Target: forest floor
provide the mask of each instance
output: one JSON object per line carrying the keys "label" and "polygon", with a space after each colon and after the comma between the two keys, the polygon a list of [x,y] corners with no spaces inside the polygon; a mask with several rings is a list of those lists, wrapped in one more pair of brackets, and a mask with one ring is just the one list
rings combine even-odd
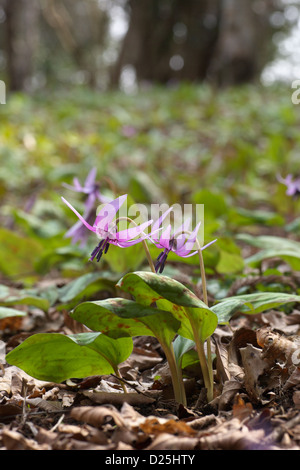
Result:
{"label": "forest floor", "polygon": [[[262,314],[232,318],[229,326],[219,326],[212,337],[218,360],[214,362],[215,384],[215,399],[207,404],[200,369],[192,366],[185,370],[185,382],[188,404],[184,406],[174,401],[169,371],[162,350],[154,337],[135,337],[133,354],[119,368],[128,393],[123,392],[118,379],[113,375],[88,377],[84,379],[74,379],[60,383],[43,382],[30,377],[20,369],[5,363],[5,353],[18,345],[28,336],[38,332],[58,332],[68,334],[82,331],[82,326],[53,308],[46,317],[33,312],[24,319],[15,317],[1,320],[2,338],[0,356],[1,361],[0,436],[1,449],[10,450],[106,450],[110,451],[133,450],[159,451],[164,450],[189,451],[204,450],[300,450],[300,370],[291,359],[293,353],[297,354],[297,337],[299,333],[300,311],[295,309],[288,315],[280,311],[272,310]],[[299,277],[288,282],[299,282]]]}

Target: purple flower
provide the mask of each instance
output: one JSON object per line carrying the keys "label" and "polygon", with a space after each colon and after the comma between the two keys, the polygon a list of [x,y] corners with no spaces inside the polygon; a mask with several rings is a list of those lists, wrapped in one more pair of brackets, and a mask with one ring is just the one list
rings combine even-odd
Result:
{"label": "purple flower", "polygon": [[100,185],[96,181],[96,174],[97,170],[96,168],[92,168],[87,177],[83,186],[79,182],[78,178],[73,178],[73,186],[65,183],[64,182],[63,186],[74,191],[83,193],[88,195],[87,200],[85,204],[88,208],[89,207],[94,204],[95,201],[98,200],[103,203],[108,202],[108,199],[100,193]]}
{"label": "purple flower", "polygon": [[286,178],[282,178],[279,174],[277,177],[278,181],[282,183],[287,186],[286,194],[295,198],[296,197],[300,195],[300,178],[297,178],[293,180],[293,176],[289,173]]}
{"label": "purple flower", "polygon": [[[88,223],[92,223],[92,222],[95,217],[95,204],[97,200],[103,203],[109,202],[109,199],[102,195],[100,191],[100,187],[96,180],[96,168],[92,168],[87,177],[83,186],[79,182],[78,178],[73,178],[73,186],[65,183],[64,182],[63,186],[76,192],[87,194],[87,198],[84,204],[84,212],[83,217]],[[81,245],[85,244],[88,234],[86,228],[79,219],[74,226],[69,229],[65,236],[72,239],[72,243],[76,243],[81,240]]]}
{"label": "purple flower", "polygon": [[[96,217],[93,226],[79,214],[72,206],[69,202],[62,198],[63,202],[76,214],[79,219],[88,229],[96,234],[100,240],[100,241],[91,254],[90,260],[92,261],[96,257],[97,261],[101,260],[102,253],[106,254],[110,244],[116,245],[120,247],[128,247],[140,242],[142,239],[147,237],[143,232],[145,228],[149,226],[154,221],[150,220],[138,226],[119,231],[117,228],[117,221],[114,221],[115,216],[126,199],[128,195],[124,195],[104,205]],[[135,239],[138,235],[142,235],[142,237]]]}
{"label": "purple flower", "polygon": [[[198,250],[191,252],[197,239],[197,234],[201,224],[200,221],[193,231],[189,233],[190,218],[186,218],[182,225],[177,230],[172,233],[171,225],[168,225],[159,238],[157,238],[151,235],[151,241],[159,248],[163,249],[163,250],[158,257],[155,264],[155,271],[161,273],[163,272],[167,258],[170,252],[171,251],[184,258],[190,257],[196,254]],[[153,225],[152,234],[158,230],[162,222],[172,209],[170,207]],[[213,241],[200,248],[201,251],[216,241],[215,239]]]}

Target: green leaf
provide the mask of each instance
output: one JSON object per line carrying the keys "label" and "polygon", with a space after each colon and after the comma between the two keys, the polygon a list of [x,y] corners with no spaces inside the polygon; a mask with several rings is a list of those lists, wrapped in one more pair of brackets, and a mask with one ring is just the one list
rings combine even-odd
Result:
{"label": "green leaf", "polygon": [[181,324],[170,312],[139,304],[133,301],[121,298],[114,298],[101,301],[83,303],[76,307],[72,313],[71,317],[85,324],[91,329],[104,332],[110,335],[123,336],[142,336],[144,335],[155,336],[161,345],[166,355],[170,368],[175,397],[179,402],[186,403],[184,390],[176,364],[173,351],[172,342]]}
{"label": "green leaf", "polygon": [[168,277],[149,272],[137,272],[127,274],[121,279],[117,285],[123,290],[133,295],[138,303],[149,305],[155,302],[158,307],[171,312],[181,323],[179,334],[191,340],[195,340],[195,334],[199,335],[200,340],[203,341],[213,333],[217,325],[217,317],[214,312],[210,309],[190,290],[185,286],[177,281]]}
{"label": "green leaf", "polygon": [[249,257],[245,261],[245,263],[252,266],[257,266],[265,259],[278,257],[289,263],[293,268],[298,270],[300,267],[300,243],[296,241],[280,237],[272,236],[252,236],[248,234],[239,234],[236,239],[244,242],[261,249],[259,252]]}
{"label": "green leaf", "polygon": [[87,273],[75,279],[59,289],[58,292],[58,297],[61,303],[67,303],[79,299],[85,296],[90,296],[96,292],[102,289],[106,288],[111,290],[114,286],[116,281],[112,277],[111,273],[105,272]]}
{"label": "green leaf", "polygon": [[222,216],[227,213],[228,209],[228,205],[224,194],[212,192],[211,190],[205,189],[201,189],[193,194],[192,199],[193,203],[198,204],[204,204],[205,210],[205,216],[211,217],[213,218],[217,217]]}
{"label": "green leaf", "polygon": [[24,370],[27,374],[40,380],[51,381],[58,383],[72,377],[81,378],[93,375],[109,374],[114,372],[118,361],[122,362],[128,357],[132,350],[128,340],[133,341],[129,338],[124,338],[114,339],[106,337],[100,333],[86,333],[77,335],[67,336],[56,333],[40,333],[27,338],[24,342],[7,354],[6,359],[9,364],[14,365]]}
{"label": "green leaf", "polygon": [[177,364],[181,364],[182,359],[184,354],[195,346],[195,342],[192,340],[185,338],[180,335],[178,335],[175,339],[173,343],[174,353]]}
{"label": "green leaf", "polygon": [[14,232],[7,229],[1,228],[0,231],[0,271],[4,274],[10,276],[24,275],[24,273],[34,272],[34,264],[42,253],[42,246],[38,241],[28,237],[24,237],[20,236]]}
{"label": "green leaf", "polygon": [[233,240],[229,237],[225,237],[221,238],[218,238],[218,242],[216,246],[219,252],[219,258],[216,267],[217,272],[222,274],[226,274],[237,273],[242,271],[244,267],[244,261],[241,255],[240,249]]}
{"label": "green leaf", "polygon": [[26,316],[27,314],[26,312],[11,308],[7,307],[0,307],[0,320],[9,317],[22,316]]}
{"label": "green leaf", "polygon": [[32,293],[28,290],[21,290],[10,288],[4,285],[0,285],[0,305],[4,306],[19,305],[30,305],[39,308],[44,311],[48,310],[50,303],[47,298],[40,297]]}
{"label": "green leaf", "polygon": [[236,210],[232,210],[230,216],[236,225],[249,225],[257,223],[257,224],[261,224],[269,226],[276,225],[283,225],[284,221],[283,217],[278,214],[274,212],[262,210],[248,210],[244,208],[237,208]]}
{"label": "green leaf", "polygon": [[173,279],[163,275],[156,274],[151,272],[138,271],[136,272],[127,274],[118,282],[117,286],[123,290],[133,295],[138,303],[145,305],[149,305],[160,300],[166,300],[177,305],[192,307],[207,307],[194,293],[181,283]]}
{"label": "green leaf", "polygon": [[108,361],[113,367],[115,371],[118,365],[126,360],[131,354],[133,349],[133,345],[132,338],[128,337],[112,338],[106,335],[96,332],[86,332],[88,333],[83,333],[71,335],[68,336],[80,346],[87,346],[97,352],[101,355],[108,360]]}
{"label": "green leaf", "polygon": [[217,304],[211,307],[211,310],[217,315],[218,319],[218,324],[224,324],[228,323],[228,322],[233,315],[235,313],[240,310],[240,308],[244,306],[245,305],[245,301],[243,299],[239,299],[235,297],[231,297],[233,298],[228,298],[224,300],[222,300]]}
{"label": "green leaf", "polygon": [[159,340],[170,343],[174,337],[180,325],[179,321],[172,316],[170,312],[151,307],[141,305],[133,301],[121,298],[115,298],[98,301],[80,303],[69,316],[84,324],[94,331],[101,331],[102,333],[111,334],[135,336],[141,336],[145,335],[156,336]]}
{"label": "green leaf", "polygon": [[[219,313],[220,318],[226,319],[232,313],[239,311],[246,314],[255,314],[293,302],[300,303],[300,296],[291,294],[271,292],[260,292],[258,293],[240,295],[228,298],[213,307],[214,311]],[[232,307],[232,311],[230,314],[230,307]],[[228,309],[228,313],[226,314],[226,309]]]}

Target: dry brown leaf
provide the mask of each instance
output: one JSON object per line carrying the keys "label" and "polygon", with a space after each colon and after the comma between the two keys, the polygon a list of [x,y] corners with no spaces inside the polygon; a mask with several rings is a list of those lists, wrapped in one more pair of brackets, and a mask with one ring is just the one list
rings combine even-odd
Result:
{"label": "dry brown leaf", "polygon": [[273,332],[271,328],[267,327],[264,327],[256,331],[257,340],[258,344],[263,348],[264,353],[264,357],[270,361],[274,362],[280,360],[287,363],[288,365],[293,364],[293,354],[298,350],[300,350],[300,338],[298,337],[293,338],[293,339],[277,333]]}
{"label": "dry brown leaf", "polygon": [[243,420],[251,415],[253,411],[253,407],[251,403],[245,403],[242,397],[238,396],[233,406],[233,418],[237,418],[241,421],[243,421]]}
{"label": "dry brown leaf", "polygon": [[194,437],[187,437],[175,436],[171,434],[163,433],[157,436],[153,441],[145,450],[194,450],[198,443],[198,439]]}
{"label": "dry brown leaf", "polygon": [[85,428],[81,426],[62,423],[58,425],[57,430],[58,432],[71,435],[75,438],[86,439],[89,434],[88,430]]}
{"label": "dry brown leaf", "polygon": [[1,420],[1,419],[6,418],[10,416],[12,417],[20,414],[21,412],[22,414],[22,408],[18,404],[11,402],[1,405],[0,406],[0,422]]}
{"label": "dry brown leaf", "polygon": [[129,421],[132,425],[133,426],[138,422],[145,419],[134,407],[129,404],[130,403],[125,402],[122,406],[120,411],[121,415],[124,420],[125,421]]}
{"label": "dry brown leaf", "polygon": [[214,341],[216,356],[216,367],[217,373],[220,378],[222,383],[223,383],[230,379],[230,374],[228,366],[229,366],[227,346],[222,343],[220,338],[216,336],[214,336]]}
{"label": "dry brown leaf", "polygon": [[137,437],[138,439],[137,433],[129,429],[122,427],[117,427],[114,431],[110,439],[113,443],[117,444],[122,443],[126,445],[134,445],[137,441]]}
{"label": "dry brown leaf", "polygon": [[247,344],[251,344],[255,346],[256,347],[258,346],[256,337],[256,333],[252,329],[245,327],[241,327],[236,330],[233,335],[232,339],[230,343],[229,351],[231,354],[230,359],[231,361],[234,357],[234,352],[236,356],[235,362],[238,363],[240,357],[239,350],[242,348],[247,346]]}
{"label": "dry brown leaf", "polygon": [[239,392],[240,391],[242,386],[241,382],[235,379],[232,379],[224,383],[223,389],[221,394],[218,398],[218,407],[220,411],[228,410],[234,398]]}
{"label": "dry brown leaf", "polygon": [[62,403],[59,401],[44,400],[43,398],[34,398],[32,399],[25,399],[25,404],[26,406],[30,405],[32,407],[36,407],[43,410],[50,412],[53,412],[62,411]]}
{"label": "dry brown leaf", "polygon": [[132,352],[129,358],[125,361],[124,365],[130,368],[134,369],[138,369],[139,371],[143,371],[152,368],[162,362],[162,357],[155,351],[146,349],[139,347],[134,347]]}
{"label": "dry brown leaf", "polygon": [[299,312],[295,311],[291,314],[288,315],[284,312],[276,310],[271,310],[267,312],[263,312],[260,316],[262,324],[263,324],[275,330],[288,335],[292,334],[296,334],[299,328]]}
{"label": "dry brown leaf", "polygon": [[157,417],[150,417],[152,418],[145,419],[145,421],[139,425],[140,429],[147,434],[152,434],[156,435],[164,433],[175,435],[179,434],[182,435],[187,435],[194,436],[197,432],[184,422],[176,421],[173,419],[168,420],[156,418]]}
{"label": "dry brown leaf", "polygon": [[75,419],[89,424],[96,427],[100,427],[105,424],[111,419],[117,426],[126,427],[125,422],[122,417],[120,413],[117,409],[112,406],[108,407],[102,406],[95,406],[97,407],[89,406],[81,406],[83,407],[78,407],[71,410],[71,417]]}
{"label": "dry brown leaf", "polygon": [[262,358],[262,353],[261,349],[257,348],[250,344],[245,347],[240,349],[240,352],[242,357],[242,361],[245,373],[244,385],[251,399],[255,400],[256,402],[260,401],[261,396],[265,389],[265,388],[260,386],[258,378],[263,375],[268,366],[267,362]]}
{"label": "dry brown leaf", "polygon": [[31,439],[28,439],[18,432],[9,430],[5,428],[2,432],[2,439],[4,447],[8,450],[50,450],[48,445],[46,444],[39,445],[37,442]]}
{"label": "dry brown leaf", "polygon": [[210,414],[212,415],[209,415],[193,419],[194,420],[189,421],[188,425],[189,424],[191,428],[197,431],[202,430],[210,426],[213,426],[217,424],[217,418],[214,414]]}
{"label": "dry brown leaf", "polygon": [[295,405],[296,409],[300,409],[300,391],[298,390],[293,393],[293,401]]}
{"label": "dry brown leaf", "polygon": [[213,435],[200,438],[200,448],[210,450],[255,450],[262,449],[263,445],[262,443],[265,435],[263,430],[256,430],[250,432],[248,428],[244,427],[240,429],[235,429],[217,433]]}
{"label": "dry brown leaf", "polygon": [[96,391],[92,391],[83,391],[82,394],[87,397],[93,402],[99,404],[104,404],[121,405],[126,402],[132,405],[138,406],[143,405],[150,404],[155,402],[155,398],[150,397],[143,394],[133,393],[130,392],[126,393],[100,392]]}
{"label": "dry brown leaf", "polygon": [[295,367],[294,370],[292,370],[291,374],[283,386],[283,390],[287,390],[289,389],[300,385],[300,369],[299,367]]}
{"label": "dry brown leaf", "polygon": [[[19,316],[16,316],[12,317],[7,317],[0,320],[0,330],[4,330],[17,331],[23,329],[23,327],[24,317]],[[22,309],[20,308],[19,308],[20,310]]]}

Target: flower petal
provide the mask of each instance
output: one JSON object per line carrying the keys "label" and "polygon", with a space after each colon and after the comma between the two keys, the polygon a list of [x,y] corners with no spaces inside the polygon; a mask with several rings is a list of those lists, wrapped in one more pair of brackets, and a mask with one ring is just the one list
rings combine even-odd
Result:
{"label": "flower petal", "polygon": [[[181,249],[185,242],[187,238],[187,233],[184,232],[187,232],[189,230],[190,222],[190,217],[187,217],[181,226],[176,230],[175,234],[176,240],[176,248],[177,250]],[[179,235],[176,236],[176,233],[177,234]]]}
{"label": "flower petal", "polygon": [[[197,238],[197,234],[199,230],[201,223],[200,221],[195,228],[190,234],[187,238],[187,239],[184,245],[184,249],[188,251],[189,251],[192,249]],[[176,250],[176,252],[181,250],[179,249],[180,250]]]}
{"label": "flower petal", "polygon": [[126,195],[121,196],[112,201],[105,204],[97,215],[95,221],[94,226],[100,226],[102,229],[107,230],[110,223],[113,219],[120,208],[125,201],[127,197],[127,193]]}
{"label": "flower petal", "polygon": [[94,232],[97,230],[89,224],[78,212],[71,204],[62,197],[63,202],[70,208],[81,221],[88,229]]}
{"label": "flower petal", "polygon": [[119,241],[127,241],[141,234],[145,228],[147,228],[154,221],[150,220],[136,227],[133,227],[122,230],[116,233],[116,239]]}
{"label": "flower petal", "polygon": [[193,256],[199,252],[197,251],[195,251],[191,253],[190,250],[183,250],[182,253],[179,253],[177,250],[176,253],[177,255],[183,258],[187,258]]}
{"label": "flower petal", "polygon": [[85,181],[84,187],[88,189],[94,188],[93,187],[95,183],[97,170],[94,166],[94,168],[92,168],[87,177]]}
{"label": "flower petal", "polygon": [[169,249],[170,245],[171,233],[171,225],[169,224],[165,231],[164,231],[159,239],[158,244],[155,245],[158,246],[159,244],[159,247]]}
{"label": "flower petal", "polygon": [[217,239],[214,240],[208,243],[202,247],[201,246],[201,251],[203,251],[203,250],[217,241]]}
{"label": "flower petal", "polygon": [[173,207],[171,207],[160,216],[154,223],[152,227],[152,235],[155,231],[156,234],[163,221],[170,212],[172,211]]}

